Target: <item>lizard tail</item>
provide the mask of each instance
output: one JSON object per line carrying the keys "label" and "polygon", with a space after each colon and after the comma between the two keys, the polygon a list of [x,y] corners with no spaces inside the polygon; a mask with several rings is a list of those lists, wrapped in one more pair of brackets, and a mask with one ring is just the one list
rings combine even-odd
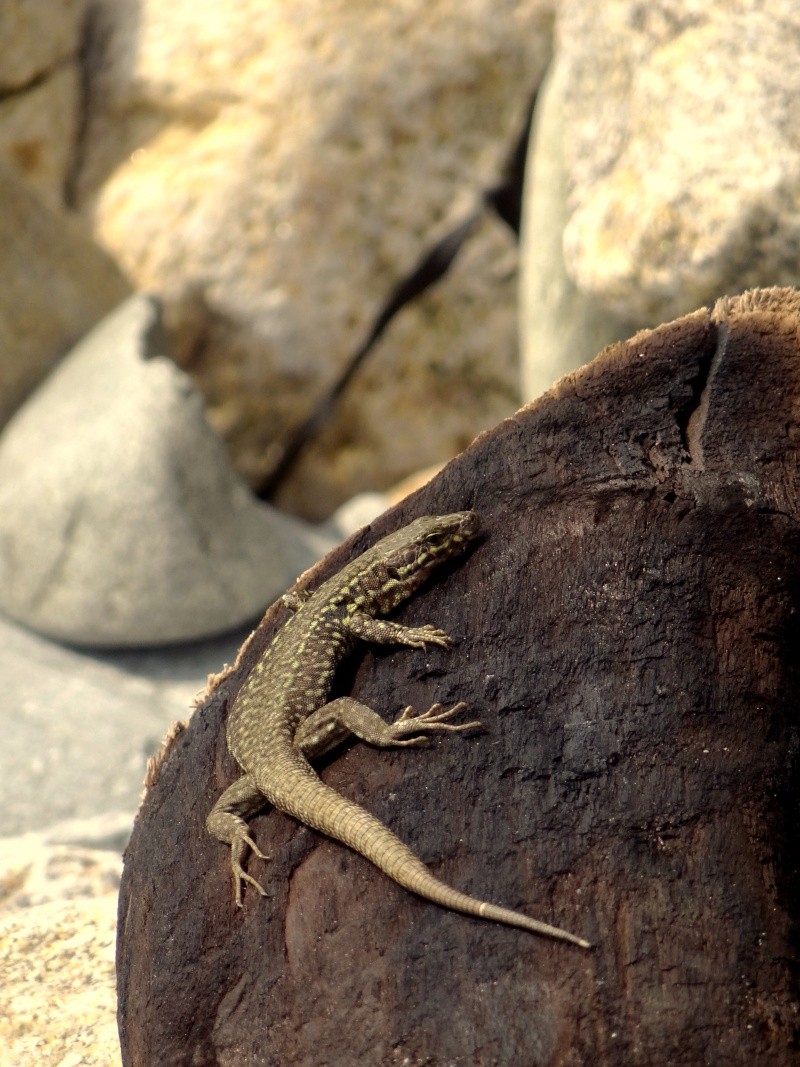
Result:
{"label": "lizard tail", "polygon": [[285,765],[280,776],[270,776],[272,781],[257,784],[272,805],[311,827],[343,843],[367,859],[402,887],[434,903],[466,914],[511,926],[587,948],[592,948],[589,942],[562,929],[534,919],[516,911],[478,900],[451,887],[437,878],[414,853],[381,822],[360,806],[348,800],[322,782],[308,763],[291,760],[291,766]]}

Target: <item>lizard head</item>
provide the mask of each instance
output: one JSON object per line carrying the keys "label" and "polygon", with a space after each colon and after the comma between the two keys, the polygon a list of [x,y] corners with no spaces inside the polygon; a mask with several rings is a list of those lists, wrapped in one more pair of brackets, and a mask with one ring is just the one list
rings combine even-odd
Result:
{"label": "lizard head", "polygon": [[380,606],[382,611],[387,611],[405,600],[420,587],[437,567],[461,554],[476,536],[480,528],[479,518],[474,512],[465,511],[442,516],[422,516],[409,525],[380,541],[373,549],[380,574]]}

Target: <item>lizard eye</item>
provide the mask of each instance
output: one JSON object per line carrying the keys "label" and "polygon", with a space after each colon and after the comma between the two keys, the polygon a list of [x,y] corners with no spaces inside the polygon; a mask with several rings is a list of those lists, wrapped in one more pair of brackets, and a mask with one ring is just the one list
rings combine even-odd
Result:
{"label": "lizard eye", "polygon": [[439,534],[434,533],[425,538],[425,543],[429,552],[436,553],[441,549],[444,543],[444,538]]}

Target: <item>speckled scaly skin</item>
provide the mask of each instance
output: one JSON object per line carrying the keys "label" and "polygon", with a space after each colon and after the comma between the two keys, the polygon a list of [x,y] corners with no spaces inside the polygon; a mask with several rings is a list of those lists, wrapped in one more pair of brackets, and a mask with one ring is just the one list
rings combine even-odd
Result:
{"label": "speckled scaly skin", "polygon": [[222,794],[207,818],[208,832],[229,845],[236,903],[241,906],[243,881],[266,895],[261,885],[241,867],[248,847],[261,859],[267,859],[248,834],[246,821],[267,803],[356,850],[404,888],[445,907],[587,947],[589,943],[567,932],[514,911],[473,899],[437,879],[410,849],[370,813],[323,784],[309,762],[352,735],[377,746],[409,746],[424,742],[427,735],[439,732],[459,732],[481,726],[477,721],[457,725],[448,721],[465,707],[462,702],[444,711],[438,703],[420,714],[408,706],[394,723],[387,724],[373,710],[349,697],[327,700],[336,667],[360,640],[423,649],[428,645],[448,647],[452,641],[446,633],[429,625],[411,628],[380,618],[411,597],[439,565],[461,554],[478,533],[479,519],[472,511],[442,516],[425,516],[381,540],[310,594],[287,594],[283,601],[295,612],[248,675],[231,708],[227,725],[228,748],[245,773]]}

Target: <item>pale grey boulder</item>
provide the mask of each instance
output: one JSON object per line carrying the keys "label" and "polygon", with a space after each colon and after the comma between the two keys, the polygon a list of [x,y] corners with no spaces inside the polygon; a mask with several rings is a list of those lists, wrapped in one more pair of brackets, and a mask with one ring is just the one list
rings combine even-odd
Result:
{"label": "pale grey boulder", "polygon": [[74,643],[102,647],[134,647],[184,641],[221,633],[254,618],[334,541],[258,502],[233,471],[223,445],[205,419],[203,401],[186,376],[163,352],[157,303],[140,294],[129,299],[99,325],[67,357],[11,421],[0,439],[0,610],[43,634]]}
{"label": "pale grey boulder", "polygon": [[615,315],[589,294],[582,292],[569,275],[564,262],[563,231],[568,218],[567,187],[564,157],[564,120],[563,97],[566,66],[555,62],[539,90],[529,145],[523,194],[519,300],[520,349],[520,372],[523,398],[530,400],[547,391],[559,378],[590,360],[606,345],[630,336],[640,327]]}

